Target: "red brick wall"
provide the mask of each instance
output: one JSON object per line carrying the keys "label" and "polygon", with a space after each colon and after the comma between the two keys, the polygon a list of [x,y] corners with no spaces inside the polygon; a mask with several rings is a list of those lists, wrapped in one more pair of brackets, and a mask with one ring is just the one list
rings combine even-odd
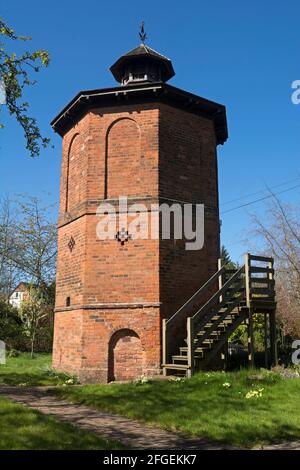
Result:
{"label": "red brick wall", "polygon": [[86,260],[85,265],[84,298],[84,303],[99,302],[104,303],[108,302],[135,303],[159,302],[159,240],[130,240],[123,245],[114,239],[112,240],[99,240],[96,235],[96,227],[99,220],[96,216],[90,214],[87,218],[86,232],[87,236],[85,251]]}
{"label": "red brick wall", "polygon": [[62,312],[56,312],[55,317],[54,339],[53,348],[53,365],[56,369],[73,374],[79,374],[82,364],[82,335],[83,331],[82,324],[83,317],[81,310],[69,310]]}
{"label": "red brick wall", "polygon": [[[105,382],[112,379],[123,380],[144,374],[151,375],[159,373],[161,361],[161,318],[170,316],[207,278],[216,268],[219,246],[215,142],[213,126],[209,121],[165,105],[146,104],[142,106],[124,105],[117,108],[96,109],[86,115],[64,136],[61,179],[61,199],[59,221],[56,312],[53,362],[54,367],[77,374],[82,382]],[[203,202],[211,208],[206,217],[205,248],[198,252],[185,250],[183,241],[131,240],[122,244],[116,240],[99,240],[96,235],[96,227],[99,219],[96,215],[97,207],[106,195],[110,201],[120,195],[129,195],[132,203],[146,202],[147,207],[160,196],[188,202]],[[71,252],[67,245],[73,236],[75,245]],[[69,297],[71,306],[65,306]]]}
{"label": "red brick wall", "polygon": [[[130,202],[139,202],[139,198],[158,196],[158,112],[157,107],[148,105],[138,108],[134,107],[106,110],[97,109],[87,115],[64,136],[61,184],[61,201],[59,221],[56,311],[53,367],[77,373],[82,381],[106,381],[114,377],[121,379],[135,376],[134,367],[137,375],[159,373],[160,366],[159,264],[159,240],[131,240],[123,245],[116,240],[99,240],[96,235],[96,228],[99,220],[95,213],[98,205],[107,193],[109,199],[124,195],[138,197]],[[134,339],[116,344],[114,365],[109,354],[111,337],[124,329],[134,331]],[[68,243],[72,236],[76,244],[71,252]],[[72,154],[76,153],[73,170],[69,162]],[[124,354],[124,346],[128,342],[128,357]],[[70,296],[71,306],[66,308],[66,300]],[[126,361],[126,366],[120,367],[120,358]],[[78,195],[77,204],[74,198],[73,193]],[[143,356],[143,361],[138,361],[139,354]],[[80,188],[79,195],[73,188]],[[138,343],[142,353],[137,352]],[[85,168],[80,167],[84,161]]]}
{"label": "red brick wall", "polygon": [[120,118],[111,125],[106,135],[107,143],[106,157],[107,161],[107,198],[117,198],[121,195],[131,196],[141,194],[140,179],[141,181],[141,132],[140,127],[135,120],[128,118]]}
{"label": "red brick wall", "polygon": [[108,360],[109,368],[109,381],[120,380],[132,380],[142,375],[143,371],[144,354],[140,339],[136,333],[130,330],[123,329],[116,332],[110,340],[109,349],[109,356]]}
{"label": "red brick wall", "polygon": [[165,105],[161,105],[159,126],[160,158],[159,191],[161,198],[190,203],[205,204],[205,236],[203,249],[196,251],[189,251],[185,249],[185,241],[162,240],[160,244],[160,276],[162,311],[163,316],[170,317],[217,269],[217,262],[219,255],[219,221],[216,149],[214,127],[211,121]]}
{"label": "red brick wall", "polygon": [[[159,192],[161,198],[190,203],[204,204],[205,208],[204,233],[204,245],[201,250],[191,251],[186,250],[186,240],[160,240],[160,283],[161,317],[170,318],[217,269],[217,262],[220,250],[217,169],[215,134],[213,123],[209,120],[161,104],[160,109],[159,132],[160,155]],[[174,352],[182,345],[186,334],[186,321],[182,317],[169,344],[169,351]],[[197,310],[195,306],[186,316],[191,316]]]}
{"label": "red brick wall", "polygon": [[[76,306],[83,304],[84,290],[84,279],[86,263],[86,217],[81,217],[66,225],[59,228],[58,233],[58,252],[57,263],[56,286],[56,307],[62,308],[66,306],[67,297],[70,297],[71,305]],[[71,252],[68,245],[72,236],[76,244]]]}
{"label": "red brick wall", "polygon": [[88,159],[89,152],[88,148],[90,128],[90,118],[87,114],[63,138],[62,149],[61,177],[60,184],[60,216],[63,217],[66,213],[71,213],[78,205],[86,200],[87,194],[88,180],[87,182],[89,164]]}
{"label": "red brick wall", "polygon": [[[152,307],[136,308],[84,309],[72,310],[72,305],[68,310],[56,312],[55,321],[55,329],[53,353],[53,367],[58,369],[77,374],[81,382],[106,382],[111,380],[115,377],[119,380],[126,380],[129,374],[133,375],[133,366],[136,360],[136,377],[142,375],[157,375],[160,370],[160,323],[159,308]],[[125,337],[135,335],[140,341],[131,340],[129,345],[128,352],[129,363],[121,367],[119,362],[120,356],[127,357],[122,346],[126,343],[115,341],[123,336],[124,330],[130,331],[130,335],[126,333]]]}

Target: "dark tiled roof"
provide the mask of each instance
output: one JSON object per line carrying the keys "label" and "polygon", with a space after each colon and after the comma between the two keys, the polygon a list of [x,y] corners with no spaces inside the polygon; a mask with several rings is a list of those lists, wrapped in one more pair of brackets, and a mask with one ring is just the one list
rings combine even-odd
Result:
{"label": "dark tiled roof", "polygon": [[170,60],[165,56],[159,53],[153,49],[148,46],[144,45],[146,44],[141,44],[136,48],[123,55],[125,56],[123,57],[132,56],[141,55],[145,54],[153,56],[160,59],[166,60]]}
{"label": "dark tiled roof", "polygon": [[171,60],[165,56],[159,53],[145,44],[140,44],[138,47],[128,52],[120,57],[110,68],[111,71],[116,80],[120,82],[122,81],[123,73],[124,66],[134,61],[135,62],[139,60],[139,59],[143,60],[145,59],[155,61],[159,63],[162,71],[162,77],[163,81],[166,81],[173,77],[175,74]]}
{"label": "dark tiled roof", "polygon": [[222,144],[227,140],[228,134],[227,128],[226,109],[223,105],[209,100],[164,83],[140,84],[103,89],[99,89],[79,92],[67,106],[52,120],[51,124],[54,130],[62,136],[87,112],[91,109],[99,107],[103,108],[115,106],[119,107],[123,105],[127,107],[129,103],[134,104],[147,103],[151,102],[158,103],[162,102],[200,116],[206,117],[214,122],[216,134],[216,139],[218,144]]}

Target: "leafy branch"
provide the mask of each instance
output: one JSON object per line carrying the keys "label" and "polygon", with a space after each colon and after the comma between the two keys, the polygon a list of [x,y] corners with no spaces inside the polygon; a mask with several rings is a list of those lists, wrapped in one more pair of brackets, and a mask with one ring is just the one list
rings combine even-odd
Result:
{"label": "leafy branch", "polygon": [[[0,80],[3,83],[5,92],[5,103],[10,115],[14,116],[23,129],[26,142],[26,147],[32,157],[39,156],[41,146],[45,148],[49,143],[50,139],[42,136],[40,129],[35,118],[28,116],[29,103],[22,100],[24,89],[25,87],[34,85],[36,81],[31,79],[30,72],[38,73],[42,68],[49,66],[49,56],[48,52],[44,50],[40,50],[32,52],[28,51],[18,56],[16,53],[7,53],[4,42],[0,40]],[[8,40],[25,42],[32,39],[27,36],[18,36],[13,29],[6,25],[0,17],[0,38]],[[5,127],[0,122],[0,128]]]}

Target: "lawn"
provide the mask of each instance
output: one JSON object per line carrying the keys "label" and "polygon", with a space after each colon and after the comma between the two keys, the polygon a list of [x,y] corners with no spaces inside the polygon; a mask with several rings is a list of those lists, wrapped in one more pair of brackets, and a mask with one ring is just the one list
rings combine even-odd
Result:
{"label": "lawn", "polygon": [[146,383],[134,384],[91,385],[70,387],[60,387],[52,391],[57,396],[133,418],[171,430],[225,443],[249,448],[269,443],[276,443],[300,438],[300,379],[285,379],[275,372],[245,371],[230,373],[199,373],[189,380],[177,381],[154,381]]}
{"label": "lawn", "polygon": [[[49,355],[38,355],[32,360],[26,353],[14,358],[8,358],[6,365],[0,365],[0,383],[20,385],[59,385],[50,391],[57,396],[122,415],[164,428],[194,436],[206,437],[208,439],[249,448],[265,444],[281,442],[300,438],[300,379],[287,379],[274,372],[254,370],[242,370],[238,372],[224,373],[220,372],[198,373],[192,379],[177,381],[165,381],[157,380],[144,383],[113,384],[105,385],[65,386],[69,377],[51,370],[51,359]],[[250,398],[245,397],[250,391]]]}
{"label": "lawn", "polygon": [[109,442],[105,439],[102,439],[91,433],[86,432],[75,427],[69,424],[60,422],[51,417],[42,414],[37,411],[29,409],[24,406],[14,403],[9,400],[0,398],[0,420],[1,424],[0,431],[0,450],[7,450],[119,450],[124,448],[121,444]]}
{"label": "lawn", "polygon": [[6,364],[0,364],[0,384],[31,386],[54,385],[61,385],[71,378],[64,374],[54,371],[51,367],[51,354],[38,354],[32,359],[28,353],[22,353],[16,357],[7,357]]}

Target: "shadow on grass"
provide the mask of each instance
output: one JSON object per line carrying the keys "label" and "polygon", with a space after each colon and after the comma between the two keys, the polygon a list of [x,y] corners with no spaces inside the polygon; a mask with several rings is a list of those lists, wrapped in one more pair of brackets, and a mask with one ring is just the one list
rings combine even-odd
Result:
{"label": "shadow on grass", "polygon": [[0,365],[0,384],[33,386],[46,385],[55,385],[64,383],[69,377],[65,374],[57,372],[51,368],[51,356],[48,354],[37,354],[34,358],[30,358],[30,354],[24,353],[17,357],[7,358],[7,363],[3,365]]}
{"label": "shadow on grass", "polygon": [[0,420],[1,424],[0,431],[0,449],[11,450],[91,450],[101,450],[120,449],[124,448],[119,444],[99,438],[91,433],[88,433],[69,424],[60,422],[50,417],[41,414],[41,413],[13,403],[5,399],[0,399]]}
{"label": "shadow on grass", "polygon": [[[54,394],[77,402],[160,426],[167,429],[228,444],[232,444],[244,447],[251,447],[269,443],[276,443],[299,438],[300,430],[300,406],[297,401],[297,395],[299,384],[289,380],[274,379],[267,376],[262,380],[256,381],[244,373],[200,375],[183,382],[168,382],[154,381],[150,383],[138,385],[132,384],[98,386],[94,385],[52,390]],[[263,397],[256,399],[246,399],[246,394],[249,390],[263,388]],[[231,381],[229,388],[224,388],[223,383]]]}

